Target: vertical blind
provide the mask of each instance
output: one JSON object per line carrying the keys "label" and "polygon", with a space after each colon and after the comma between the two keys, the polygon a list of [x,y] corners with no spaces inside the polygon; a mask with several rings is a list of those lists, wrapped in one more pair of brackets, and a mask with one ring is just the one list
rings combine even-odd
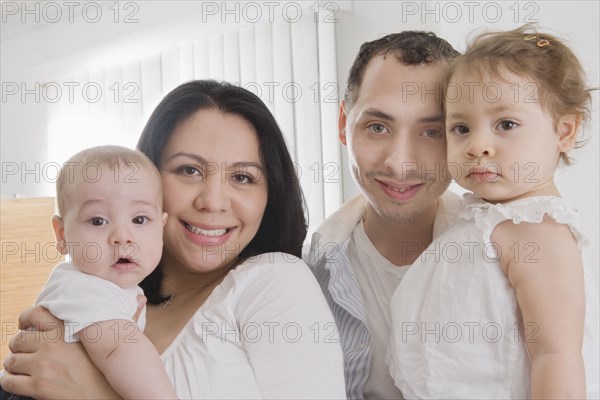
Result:
{"label": "vertical blind", "polygon": [[280,125],[296,167],[309,209],[309,234],[330,214],[338,208],[342,201],[342,178],[340,149],[337,139],[338,84],[337,80],[335,25],[307,16],[293,23],[281,19],[242,27],[213,36],[200,38],[115,67],[84,72],[62,78],[63,85],[78,87],[73,98],[62,97],[49,108],[49,159],[63,161],[82,148],[104,144],[117,144],[134,148],[145,122],[162,97],[179,84],[194,79],[208,79],[223,80],[242,86],[258,95],[267,105]]}

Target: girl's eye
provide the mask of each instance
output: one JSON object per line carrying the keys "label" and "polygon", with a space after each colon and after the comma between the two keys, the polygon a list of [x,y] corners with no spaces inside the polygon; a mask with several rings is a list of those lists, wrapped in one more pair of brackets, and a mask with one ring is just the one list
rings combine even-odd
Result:
{"label": "girl's eye", "polygon": [[385,126],[381,124],[376,123],[374,124],[369,125],[367,129],[374,133],[379,134],[385,133],[389,132]]}
{"label": "girl's eye", "polygon": [[147,222],[148,222],[148,218],[144,216],[137,216],[133,218],[132,222],[135,224],[143,224]]}
{"label": "girl's eye", "polygon": [[463,125],[456,125],[449,131],[452,133],[456,135],[464,135],[468,133],[469,133],[469,129],[467,126]]}
{"label": "girl's eye", "polygon": [[514,129],[519,125],[513,121],[509,120],[504,120],[499,123],[499,128],[503,130],[509,130]]}
{"label": "girl's eye", "polygon": [[237,183],[244,184],[250,183],[254,183],[254,178],[248,175],[242,174],[235,174],[237,175],[233,175],[232,179]]}
{"label": "girl's eye", "polygon": [[444,135],[445,134],[441,131],[433,129],[429,129],[431,130],[426,130],[426,131],[421,134],[426,137],[435,139],[438,138],[442,138]]}
{"label": "girl's eye", "polygon": [[101,226],[107,224],[108,222],[107,220],[101,217],[94,217],[89,220],[89,222],[94,226]]}

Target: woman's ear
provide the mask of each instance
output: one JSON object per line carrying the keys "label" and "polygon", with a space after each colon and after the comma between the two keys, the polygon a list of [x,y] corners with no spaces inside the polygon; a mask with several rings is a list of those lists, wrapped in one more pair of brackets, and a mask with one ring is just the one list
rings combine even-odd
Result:
{"label": "woman's ear", "polygon": [[575,145],[581,122],[582,114],[564,114],[560,119],[558,123],[557,132],[559,136],[559,141],[558,148],[560,152],[565,153],[571,150]]}
{"label": "woman's ear", "polygon": [[52,215],[52,225],[54,232],[56,240],[57,246],[58,251],[63,255],[68,255],[68,249],[66,243],[64,225],[64,223],[61,217],[57,215]]}

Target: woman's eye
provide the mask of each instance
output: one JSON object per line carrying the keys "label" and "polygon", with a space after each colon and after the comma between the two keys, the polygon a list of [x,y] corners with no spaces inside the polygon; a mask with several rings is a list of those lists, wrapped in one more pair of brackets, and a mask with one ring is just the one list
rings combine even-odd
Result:
{"label": "woman's eye", "polygon": [[132,222],[135,224],[143,224],[146,222],[148,222],[148,218],[144,216],[137,216],[133,218]]}
{"label": "woman's eye", "polygon": [[94,226],[101,226],[107,224],[108,222],[107,220],[101,217],[94,217],[89,220],[89,222]]}
{"label": "woman's eye", "polygon": [[369,125],[367,129],[374,133],[379,134],[388,132],[387,128],[384,125],[375,123],[377,124],[373,124]]}
{"label": "woman's eye", "polygon": [[201,175],[200,171],[198,168],[191,166],[184,166],[177,168],[177,172],[184,175],[189,176],[197,176]]}
{"label": "woman's eye", "polygon": [[463,125],[456,125],[449,131],[452,133],[458,135],[464,135],[468,133],[469,133],[469,129],[467,126]]}
{"label": "woman's eye", "polygon": [[429,130],[426,130],[426,131],[421,134],[429,138],[440,138],[444,136],[444,133],[441,131],[433,129]]}
{"label": "woman's eye", "polygon": [[246,183],[252,183],[255,181],[254,180],[251,176],[242,174],[237,174],[232,177],[233,180],[237,183],[245,184]]}
{"label": "woman's eye", "polygon": [[499,127],[503,130],[509,130],[514,129],[519,125],[513,121],[509,120],[504,120],[499,123]]}

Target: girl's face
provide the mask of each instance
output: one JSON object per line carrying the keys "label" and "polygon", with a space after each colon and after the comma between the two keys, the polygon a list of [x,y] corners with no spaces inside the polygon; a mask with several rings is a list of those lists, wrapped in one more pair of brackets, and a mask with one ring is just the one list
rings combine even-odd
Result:
{"label": "girl's face", "polygon": [[254,237],[259,227],[266,207],[268,190],[265,167],[259,157],[259,139],[252,125],[242,117],[210,109],[196,112],[176,128],[163,152],[160,165],[163,178],[164,210],[170,215],[164,231],[165,254],[163,269],[168,270],[179,269],[197,272],[208,272],[231,267],[240,253]]}
{"label": "girl's face", "polygon": [[561,152],[570,150],[557,132],[565,125],[563,120],[556,126],[550,113],[541,108],[538,85],[531,80],[502,70],[503,79],[484,73],[460,71],[452,77],[446,99],[446,127],[448,151],[448,170],[459,185],[488,201],[504,202],[537,195],[558,195],[553,177]]}

